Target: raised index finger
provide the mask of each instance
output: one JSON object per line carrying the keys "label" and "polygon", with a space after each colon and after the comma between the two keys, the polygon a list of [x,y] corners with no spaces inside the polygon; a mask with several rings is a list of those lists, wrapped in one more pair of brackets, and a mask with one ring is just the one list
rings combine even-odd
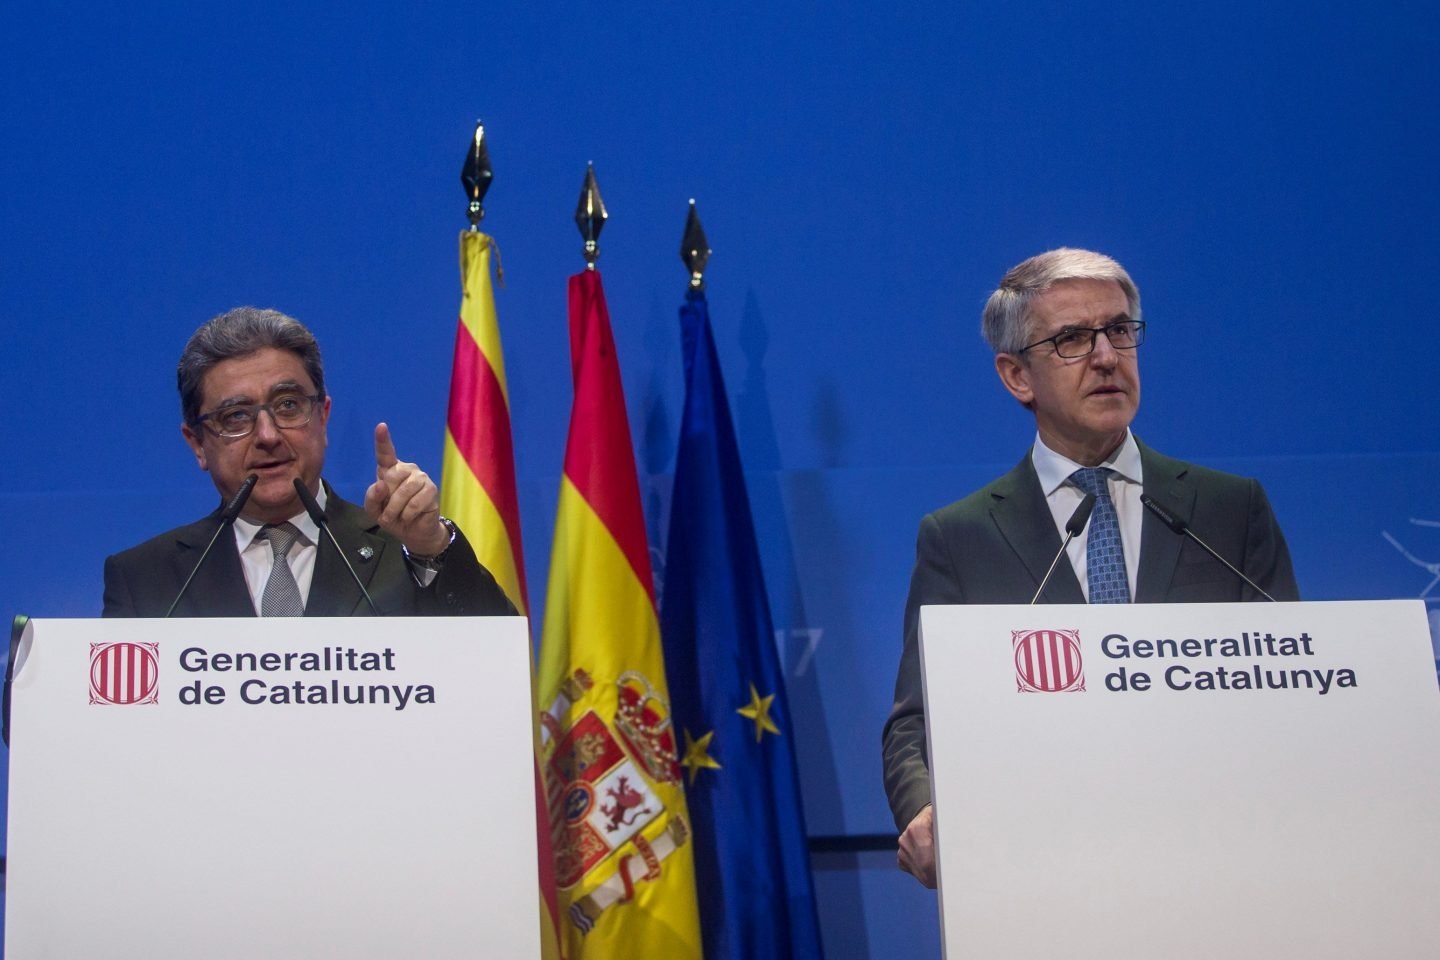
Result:
{"label": "raised index finger", "polygon": [[383,470],[393,466],[399,461],[396,452],[387,424],[382,422],[375,427],[375,455],[378,469]]}

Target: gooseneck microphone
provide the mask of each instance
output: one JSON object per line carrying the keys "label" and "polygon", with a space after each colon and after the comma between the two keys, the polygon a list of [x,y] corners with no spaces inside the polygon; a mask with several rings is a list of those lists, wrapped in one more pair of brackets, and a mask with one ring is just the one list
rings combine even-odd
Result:
{"label": "gooseneck microphone", "polygon": [[1147,494],[1142,494],[1140,498],[1143,505],[1167,527],[1178,535],[1187,536],[1244,582],[1267,600],[1275,602],[1275,598],[1257,584],[1249,577],[1214,550],[1191,530],[1187,521],[1171,513],[1159,504]]}
{"label": "gooseneck microphone", "polygon": [[1064,556],[1070,542],[1083,531],[1090,517],[1096,502],[1096,495],[1087,493],[1083,497],[1080,503],[1065,525],[1066,537],[1060,549],[1055,556],[1040,585],[1029,604],[1034,605],[1039,599],[1055,570],[1062,556]]}
{"label": "gooseneck microphone", "polygon": [[166,619],[171,616],[207,557],[222,533],[231,527],[248,500],[258,480],[257,475],[251,474],[245,479],[240,487],[221,512],[221,521],[181,588],[164,615]]}
{"label": "gooseneck microphone", "polygon": [[350,573],[374,615],[381,616],[380,612],[344,551],[338,543],[328,525],[328,519],[316,500],[305,485],[302,479],[297,477],[294,481],[294,486],[298,496],[311,519],[329,540],[346,568]]}

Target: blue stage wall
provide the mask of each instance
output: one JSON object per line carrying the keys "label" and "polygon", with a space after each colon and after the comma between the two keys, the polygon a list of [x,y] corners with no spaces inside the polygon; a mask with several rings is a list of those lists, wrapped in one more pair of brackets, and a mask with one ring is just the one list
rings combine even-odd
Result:
{"label": "blue stage wall", "polygon": [[[687,279],[677,255],[688,198],[696,198],[715,253],[707,281],[792,698],[812,836],[851,836],[892,831],[879,780],[879,731],[888,707],[917,520],[1014,465],[1029,444],[1033,422],[1000,388],[977,332],[980,305],[1006,267],[1058,244],[1094,247],[1120,258],[1140,283],[1149,327],[1137,434],[1166,453],[1261,477],[1287,533],[1307,598],[1427,597],[1440,625],[1440,412],[1432,305],[1440,245],[1438,12],[1424,4],[1217,3],[1173,6],[1125,2],[693,5],[503,4],[243,4],[26,5],[0,17],[0,318],[7,372],[0,379],[8,459],[0,481],[8,544],[0,558],[0,613],[73,618],[98,614],[104,556],[212,508],[214,492],[180,440],[172,369],[183,341],[202,320],[239,303],[279,307],[312,326],[324,345],[333,404],[329,477],[352,499],[371,481],[372,425],[388,419],[402,455],[438,472],[458,291],[456,235],[466,222],[458,172],[475,117],[485,118],[496,172],[484,226],[500,244],[506,284],[498,293],[514,419],[528,576],[540,612],[570,399],[564,277],[582,267],[572,210],[589,160],[612,215],[600,243],[657,560],[682,397],[677,314]],[[884,853],[816,855],[823,928],[831,959],[939,955],[934,898],[894,871]]]}

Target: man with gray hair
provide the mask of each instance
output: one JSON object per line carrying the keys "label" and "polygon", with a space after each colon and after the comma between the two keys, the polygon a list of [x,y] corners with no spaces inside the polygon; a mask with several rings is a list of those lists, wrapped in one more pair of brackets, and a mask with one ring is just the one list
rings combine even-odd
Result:
{"label": "man with gray hair", "polygon": [[928,886],[935,886],[934,836],[918,648],[918,617],[921,606],[940,604],[1025,604],[1031,601],[1061,547],[1066,523],[1088,493],[1096,498],[1085,536],[1075,537],[1038,600],[1051,603],[1256,601],[1263,597],[1197,546],[1181,538],[1142,508],[1142,492],[1204,533],[1208,543],[1277,600],[1300,598],[1286,543],[1259,482],[1167,458],[1140,443],[1129,429],[1141,399],[1137,351],[1146,339],[1138,289],[1119,262],[1096,252],[1061,248],[1028,259],[1008,272],[983,308],[982,329],[1003,386],[1035,416],[1037,436],[1017,467],[982,489],[923,518],[904,621],[904,644],[896,684],[895,702],[882,736],[886,789],[900,835],[898,864]]}
{"label": "man with gray hair", "polygon": [[[188,341],[176,370],[182,409],[181,431],[200,468],[210,474],[222,502],[212,514],[106,559],[104,575],[104,616],[164,617],[189,579],[176,616],[340,616],[369,614],[371,606],[332,545],[320,549],[321,533],[297,490],[297,480],[323,509],[329,528],[380,614],[508,615],[515,611],[453,522],[440,516],[437,485],[415,464],[399,460],[386,423],[375,427],[376,479],[366,492],[363,509],[345,502],[321,479],[332,398],[326,393],[320,351],[314,336],[296,320],[276,311],[243,307],[221,314],[200,327]],[[249,482],[250,492],[233,524],[233,537],[222,536],[200,566],[203,551],[224,525],[223,509]]]}

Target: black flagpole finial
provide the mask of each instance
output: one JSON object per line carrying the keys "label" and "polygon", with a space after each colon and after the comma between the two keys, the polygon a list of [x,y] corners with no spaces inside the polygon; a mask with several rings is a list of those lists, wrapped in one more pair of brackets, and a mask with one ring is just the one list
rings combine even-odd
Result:
{"label": "black flagpole finial", "polygon": [[694,199],[689,200],[689,210],[681,242],[680,257],[691,274],[690,285],[695,290],[703,289],[703,275],[711,253],[705,233],[699,217]]}
{"label": "black flagpole finial", "polygon": [[469,201],[468,215],[472,231],[476,230],[484,215],[483,200],[492,182],[493,172],[490,161],[483,123],[477,119],[474,132],[461,173],[461,181]]}
{"label": "black flagpole finial", "polygon": [[603,201],[600,194],[592,163],[589,163],[574,217],[584,241],[583,253],[589,270],[593,270],[599,255],[598,238],[608,217]]}

